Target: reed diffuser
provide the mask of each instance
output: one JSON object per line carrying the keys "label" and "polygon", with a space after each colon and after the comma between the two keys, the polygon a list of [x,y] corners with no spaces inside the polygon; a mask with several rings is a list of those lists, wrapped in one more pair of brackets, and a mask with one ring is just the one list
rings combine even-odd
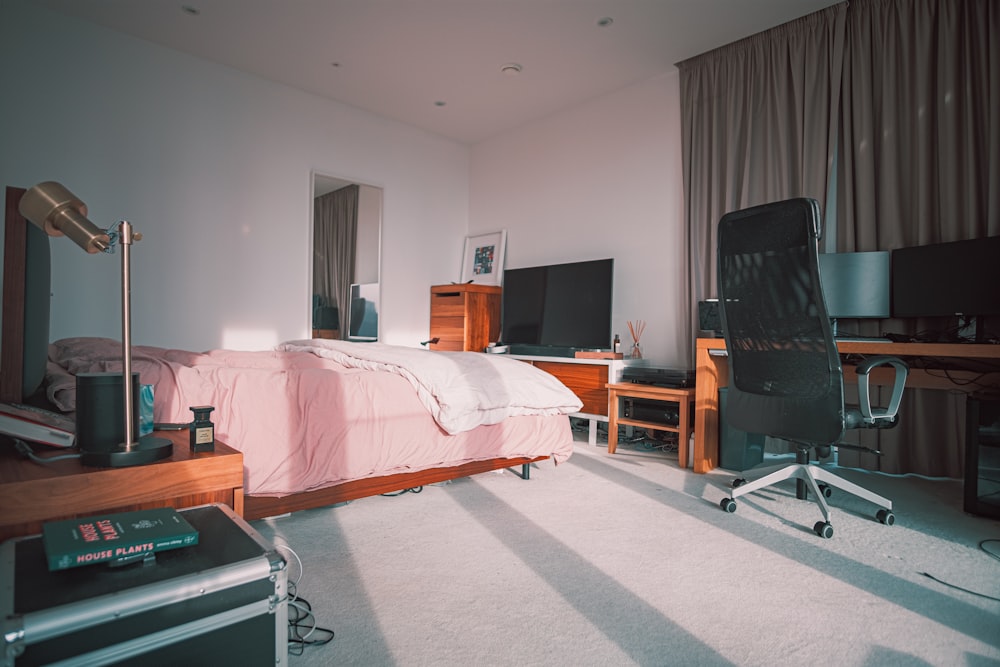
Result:
{"label": "reed diffuser", "polygon": [[629,331],[633,341],[631,352],[631,358],[636,359],[641,359],[642,357],[640,343],[640,339],[646,325],[645,321],[639,320],[633,322],[631,320],[627,321]]}

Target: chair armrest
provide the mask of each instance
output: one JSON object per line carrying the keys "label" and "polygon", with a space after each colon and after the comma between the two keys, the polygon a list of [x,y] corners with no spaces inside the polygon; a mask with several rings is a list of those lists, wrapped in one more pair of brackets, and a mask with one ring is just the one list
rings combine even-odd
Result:
{"label": "chair armrest", "polygon": [[[907,364],[900,358],[889,356],[873,356],[856,365],[859,408],[866,423],[871,424],[885,420],[891,422],[895,421],[909,369]],[[874,368],[887,365],[892,366],[895,372],[890,401],[886,408],[872,408],[869,390],[870,383],[869,373]]]}

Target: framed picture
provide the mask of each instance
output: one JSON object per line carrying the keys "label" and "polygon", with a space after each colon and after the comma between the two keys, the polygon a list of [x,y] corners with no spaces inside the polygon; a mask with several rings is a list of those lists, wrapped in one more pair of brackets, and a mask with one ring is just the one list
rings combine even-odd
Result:
{"label": "framed picture", "polygon": [[470,282],[491,285],[500,285],[502,281],[506,235],[506,229],[496,232],[466,237],[463,255],[463,262],[461,276],[461,283]]}

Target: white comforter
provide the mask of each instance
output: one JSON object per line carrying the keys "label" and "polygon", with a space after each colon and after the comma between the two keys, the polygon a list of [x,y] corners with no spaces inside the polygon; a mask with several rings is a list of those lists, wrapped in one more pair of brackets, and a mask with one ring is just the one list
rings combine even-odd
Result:
{"label": "white comforter", "polygon": [[307,351],[351,368],[386,371],[401,375],[414,387],[422,404],[429,410],[437,423],[448,433],[454,434],[486,424],[497,424],[509,416],[572,414],[583,408],[580,399],[553,376],[527,363],[498,355],[469,352],[440,352],[376,343],[363,344],[327,339],[309,339],[284,342],[276,348],[282,351]]}

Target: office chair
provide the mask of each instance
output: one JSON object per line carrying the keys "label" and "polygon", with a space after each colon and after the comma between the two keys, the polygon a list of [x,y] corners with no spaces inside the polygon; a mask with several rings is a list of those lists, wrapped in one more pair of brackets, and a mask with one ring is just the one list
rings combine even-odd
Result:
{"label": "office chair", "polygon": [[[821,288],[818,257],[820,230],[819,206],[814,199],[796,198],[728,213],[720,220],[718,232],[718,286],[721,322],[729,358],[729,387],[727,401],[727,419],[734,428],[790,441],[796,448],[796,462],[761,469],[756,481],[735,480],[732,497],[723,499],[719,505],[728,513],[736,510],[735,498],[795,477],[797,498],[804,499],[811,492],[824,517],[813,528],[820,537],[833,537],[826,500],[834,486],[879,506],[876,518],[888,526],[895,522],[891,501],[809,462],[811,450],[817,449],[820,456],[828,456],[832,446],[869,449],[839,442],[846,429],[894,427],[909,367],[902,360],[886,356],[872,357],[857,366],[859,406],[845,405],[843,372]],[[869,373],[874,367],[889,365],[896,370],[888,408],[872,407],[869,392]]]}

